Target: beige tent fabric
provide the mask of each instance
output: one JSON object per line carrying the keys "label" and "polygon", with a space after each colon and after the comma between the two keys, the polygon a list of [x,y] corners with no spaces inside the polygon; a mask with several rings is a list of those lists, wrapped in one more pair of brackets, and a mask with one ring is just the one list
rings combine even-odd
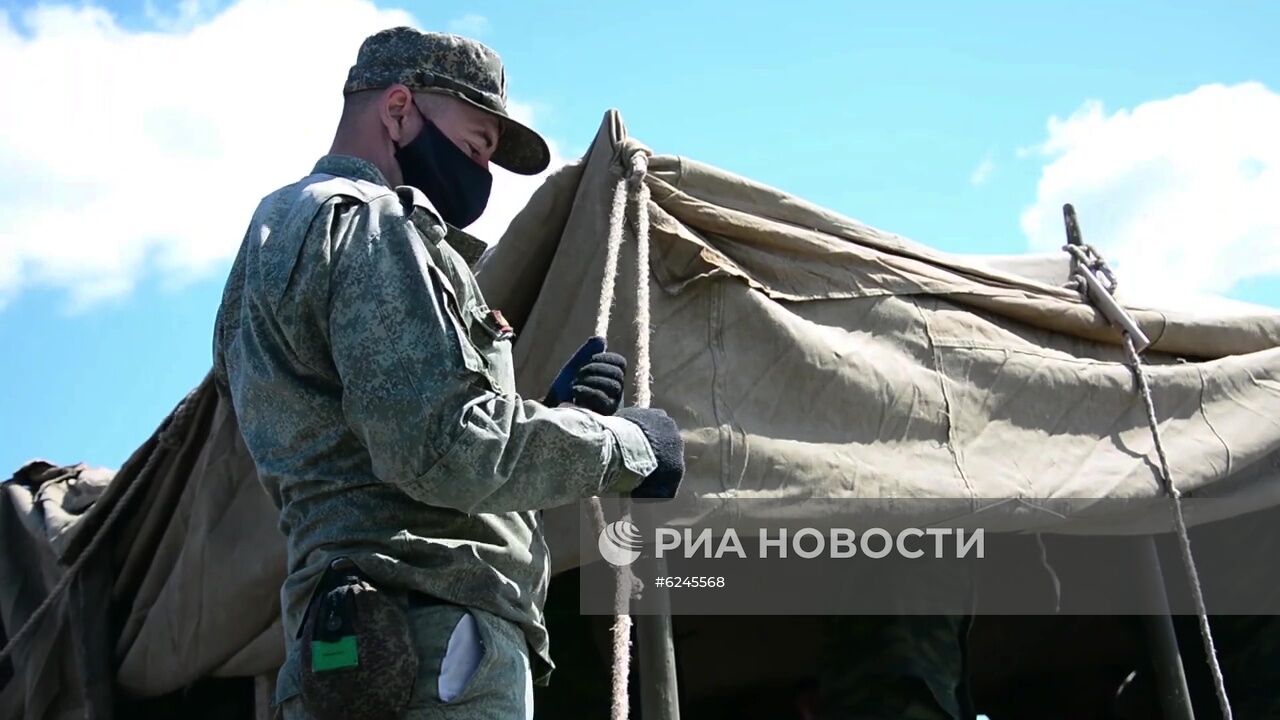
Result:
{"label": "beige tent fabric", "polygon": [[[273,672],[284,660],[278,602],[286,567],[284,540],[277,527],[277,512],[259,481],[229,406],[219,401],[211,386],[205,389],[214,406],[197,453],[178,481],[186,487],[175,511],[182,521],[168,524],[140,585],[116,647],[120,663],[117,678],[122,688],[141,697],[163,694],[187,685],[202,676],[254,675]],[[174,665],[174,656],[185,658],[183,663]]]}
{"label": "beige tent fabric", "polygon": [[[837,215],[779,191],[681,157],[657,155],[649,160],[654,405],[668,409],[685,430],[689,471],[682,491],[709,498],[908,497],[963,498],[1150,498],[1160,494],[1149,430],[1115,331],[1076,292],[941,253]],[[1196,496],[1224,496],[1213,512],[1226,516],[1280,502],[1274,469],[1280,461],[1280,313],[1211,318],[1133,308],[1133,314],[1153,341],[1148,370],[1178,486]],[[592,328],[599,296],[611,193],[626,158],[641,148],[611,112],[583,161],[556,172],[540,189],[487,258],[478,276],[488,301],[516,325],[518,384],[525,392],[538,393]],[[1064,519],[1034,529],[1070,532],[1148,532],[1168,529],[1166,512]],[[624,248],[615,318],[634,318],[634,232]],[[619,320],[610,329],[609,346],[630,353],[636,328]],[[553,545],[558,564],[575,562],[576,539],[566,536]]]}
{"label": "beige tent fabric", "polygon": [[150,697],[178,690],[207,675],[248,676],[274,672],[284,659],[277,596],[285,571],[285,550],[272,504],[259,483],[233,417],[207,378],[115,474],[80,465],[59,467],[44,462],[29,463],[0,487],[0,622],[9,634],[17,631],[94,536],[103,531],[102,521],[133,485],[142,484],[118,524],[38,631],[16,654],[15,679],[0,689],[0,720],[107,717],[115,684],[138,697]]}

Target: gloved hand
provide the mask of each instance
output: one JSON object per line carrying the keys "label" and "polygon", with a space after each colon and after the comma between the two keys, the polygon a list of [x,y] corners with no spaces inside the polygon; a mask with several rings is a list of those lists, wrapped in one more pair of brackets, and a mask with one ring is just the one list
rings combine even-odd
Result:
{"label": "gloved hand", "polygon": [[625,357],[616,353],[605,352],[605,340],[599,337],[590,337],[562,368],[552,385],[543,403],[553,407],[565,402],[571,402],[577,406],[604,415],[613,415],[622,404],[627,363]]}
{"label": "gloved hand", "polygon": [[630,493],[632,498],[658,498],[669,499],[675,497],[684,473],[684,443],[676,424],[665,411],[655,408],[633,407],[623,408],[616,413],[617,417],[625,419],[640,427],[654,452],[657,460],[657,468],[652,472]]}

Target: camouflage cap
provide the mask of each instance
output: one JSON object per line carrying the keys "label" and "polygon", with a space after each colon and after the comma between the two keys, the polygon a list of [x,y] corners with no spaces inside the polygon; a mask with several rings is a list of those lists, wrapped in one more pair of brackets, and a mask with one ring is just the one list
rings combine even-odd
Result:
{"label": "camouflage cap", "polygon": [[422,32],[410,27],[402,26],[381,31],[364,39],[344,87],[344,94],[402,84],[413,90],[446,94],[466,102],[497,117],[502,125],[498,146],[491,159],[494,163],[516,173],[529,175],[539,173],[547,167],[550,157],[547,144],[537,133],[508,116],[505,73],[498,53],[478,41],[452,34]]}

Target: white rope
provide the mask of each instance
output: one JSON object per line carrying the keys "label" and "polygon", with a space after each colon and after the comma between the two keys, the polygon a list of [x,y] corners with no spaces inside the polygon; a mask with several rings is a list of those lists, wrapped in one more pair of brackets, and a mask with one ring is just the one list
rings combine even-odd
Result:
{"label": "white rope", "polygon": [[[611,678],[611,719],[616,720],[628,720],[630,707],[629,688],[631,650],[632,646],[631,633],[633,622],[629,612],[633,577],[629,564],[616,568],[614,602],[615,621],[612,627],[612,648],[613,658]],[[630,521],[630,512],[626,509],[621,516],[623,520]]]}
{"label": "white rope", "polygon": [[632,185],[635,195],[637,254],[636,303],[635,329],[637,338],[635,380],[636,404],[641,407],[649,407],[651,402],[650,321],[650,286],[648,280],[650,247],[648,206],[650,198],[650,191],[644,180],[648,165],[647,156],[637,152],[632,159]]}
{"label": "white rope", "polygon": [[[615,567],[614,608],[615,621],[611,628],[611,719],[616,720],[627,720],[629,713],[629,687],[632,620],[628,612],[633,577],[628,566]],[[599,497],[591,497],[590,502],[593,523],[597,536],[604,532],[607,523]]]}
{"label": "white rope", "polygon": [[[1223,720],[1232,720],[1233,715],[1210,626],[1202,587],[1192,552],[1182,504],[1182,494],[1174,482],[1160,432],[1152,393],[1140,357],[1129,332],[1122,330],[1122,338],[1126,356],[1135,376],[1138,392],[1144,403],[1147,419],[1160,467],[1162,488],[1171,500],[1180,555],[1189,583],[1196,612],[1200,634],[1213,682],[1217,700]],[[1065,250],[1072,255],[1073,269],[1077,263],[1088,265],[1103,280],[1108,292],[1114,292],[1118,281],[1101,256],[1088,244],[1064,246]],[[1087,299],[1086,285],[1082,277],[1073,272],[1072,282]]]}
{"label": "white rope", "polygon": [[[596,336],[607,338],[615,296],[616,279],[625,228],[627,200],[635,209],[637,252],[636,320],[635,324],[637,336],[635,377],[636,405],[647,408],[651,400],[649,278],[649,228],[648,205],[650,194],[644,180],[647,170],[647,155],[637,151],[630,159],[630,172],[616,182],[612,199],[605,265],[595,331]],[[611,720],[628,720],[630,707],[629,690],[632,618],[628,612],[636,581],[628,564],[615,568],[614,608],[615,618],[612,631]],[[607,524],[599,497],[592,497],[589,502],[596,535],[603,533]],[[630,505],[626,495],[620,498],[622,511],[620,520],[629,522],[631,518]]]}
{"label": "white rope", "polygon": [[627,194],[627,178],[624,176],[617,181],[614,189],[609,220],[609,230],[606,242],[606,257],[595,331],[595,335],[605,338],[610,324],[619,262],[620,250],[623,240]]}

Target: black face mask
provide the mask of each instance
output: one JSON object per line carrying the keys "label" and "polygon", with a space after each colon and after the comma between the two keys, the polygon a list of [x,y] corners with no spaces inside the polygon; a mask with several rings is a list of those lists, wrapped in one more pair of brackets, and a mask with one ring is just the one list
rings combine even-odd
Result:
{"label": "black face mask", "polygon": [[404,182],[422,191],[437,209],[444,221],[458,228],[466,227],[480,217],[486,206],[491,192],[492,174],[460,149],[433,123],[423,115],[423,128],[410,143],[396,146],[395,158],[401,169]]}

